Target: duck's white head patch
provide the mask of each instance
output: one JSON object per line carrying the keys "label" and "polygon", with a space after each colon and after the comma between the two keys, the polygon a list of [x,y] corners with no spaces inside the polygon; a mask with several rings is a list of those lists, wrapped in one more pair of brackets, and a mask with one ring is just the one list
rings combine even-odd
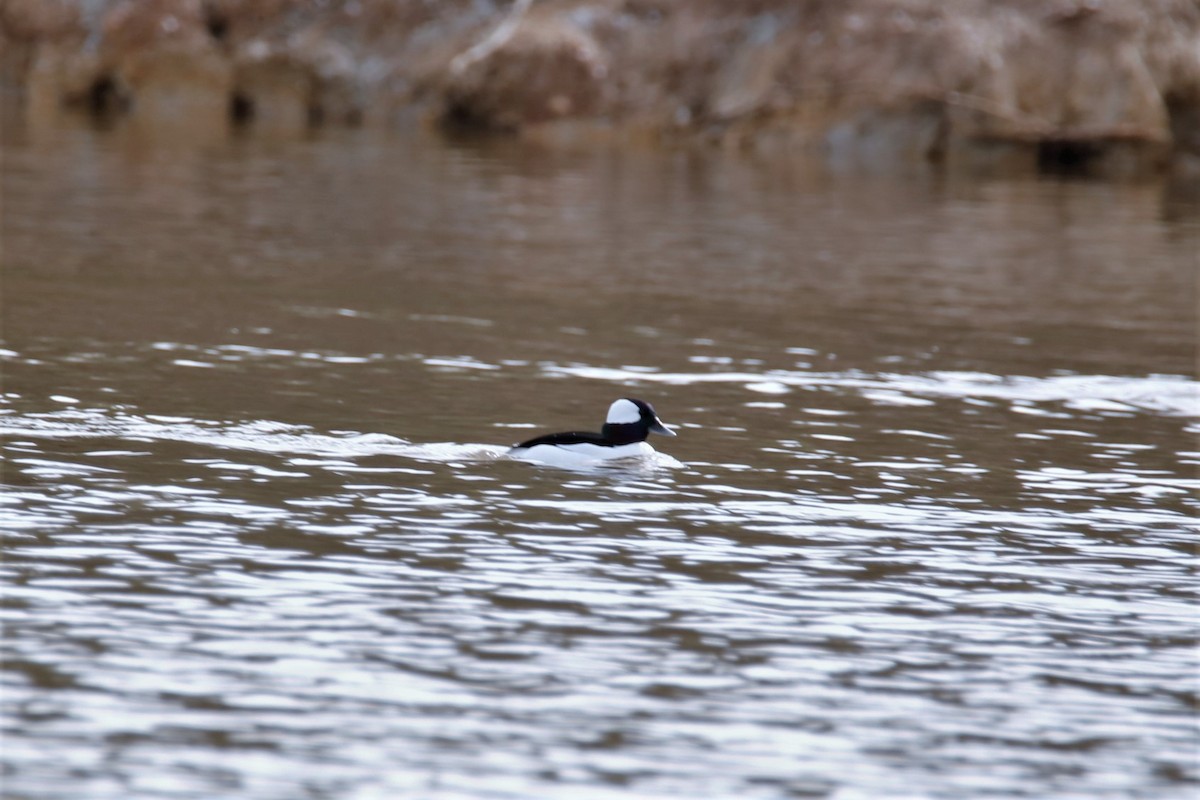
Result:
{"label": "duck's white head patch", "polygon": [[639,421],[641,417],[641,412],[638,406],[630,400],[622,398],[613,402],[608,411],[606,422],[608,424],[624,424],[635,423]]}

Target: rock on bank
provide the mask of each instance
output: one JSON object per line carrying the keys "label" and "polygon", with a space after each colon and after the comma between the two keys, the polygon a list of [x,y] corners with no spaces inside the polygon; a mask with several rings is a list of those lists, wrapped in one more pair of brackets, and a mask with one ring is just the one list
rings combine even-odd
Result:
{"label": "rock on bank", "polygon": [[748,148],[816,153],[832,161],[883,166],[909,162],[1123,175],[1171,169],[1200,172],[1200,3],[1195,0],[636,0],[325,0],[5,0],[0,6],[0,82],[11,107],[33,127],[76,112],[169,135],[225,135],[233,125],[264,134],[294,133],[315,125],[392,125],[431,120],[446,126],[558,140],[625,139],[710,142]]}

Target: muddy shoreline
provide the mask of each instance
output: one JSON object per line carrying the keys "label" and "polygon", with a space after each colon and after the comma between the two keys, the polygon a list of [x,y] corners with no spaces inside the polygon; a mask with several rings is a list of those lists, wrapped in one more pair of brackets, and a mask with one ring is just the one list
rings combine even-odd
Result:
{"label": "muddy shoreline", "polygon": [[1193,0],[1083,0],[938,3],[933,0],[600,0],[472,1],[340,0],[318,3],[265,0],[8,0],[0,5],[0,76],[7,114],[33,133],[71,118],[140,126],[157,135],[218,139],[237,129],[256,135],[297,135],[319,126],[391,127],[421,125],[566,143],[633,141],[710,144],[870,167],[914,164],[1008,172],[1061,172],[1113,177],[1155,174],[1200,176],[1200,5]]}

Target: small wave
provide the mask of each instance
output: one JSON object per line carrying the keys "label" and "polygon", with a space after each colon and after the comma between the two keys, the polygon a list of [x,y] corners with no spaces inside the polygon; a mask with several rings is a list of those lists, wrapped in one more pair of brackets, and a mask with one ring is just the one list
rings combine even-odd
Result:
{"label": "small wave", "polygon": [[108,438],[129,441],[162,441],[191,443],[217,448],[274,454],[348,458],[391,456],[433,462],[494,460],[503,456],[508,448],[484,444],[433,443],[415,444],[387,434],[351,432],[323,433],[304,426],[266,420],[232,423],[89,409],[72,409],[56,412],[5,417],[0,428],[7,436],[66,439],[81,438]]}
{"label": "small wave", "polygon": [[926,404],[925,397],[980,398],[1022,403],[1061,402],[1071,409],[1085,412],[1106,411],[1149,411],[1172,416],[1200,416],[1200,384],[1186,376],[1172,375],[1124,376],[1088,375],[1065,375],[1046,377],[992,375],[988,373],[943,371],[917,374],[883,373],[820,373],[773,370],[761,372],[719,372],[675,373],[575,365],[547,365],[544,370],[551,373],[618,383],[660,383],[683,386],[704,383],[739,383],[752,392],[781,395],[792,389],[838,386],[859,390],[868,399],[890,404]]}

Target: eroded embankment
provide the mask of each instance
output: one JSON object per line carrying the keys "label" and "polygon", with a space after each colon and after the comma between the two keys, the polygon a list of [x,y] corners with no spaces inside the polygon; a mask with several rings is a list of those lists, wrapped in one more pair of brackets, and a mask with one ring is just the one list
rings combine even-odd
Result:
{"label": "eroded embankment", "polygon": [[699,140],[763,149],[821,153],[830,160],[883,165],[909,162],[1122,175],[1160,171],[1200,172],[1200,8],[1196,0],[967,0],[950,4],[929,0],[522,0],[497,4],[455,0],[333,0],[319,4],[272,0],[8,0],[0,6],[0,78],[33,129],[78,111],[172,135],[223,136],[237,124],[262,132],[297,132],[314,125],[386,125],[415,119],[558,140],[620,139]]}

